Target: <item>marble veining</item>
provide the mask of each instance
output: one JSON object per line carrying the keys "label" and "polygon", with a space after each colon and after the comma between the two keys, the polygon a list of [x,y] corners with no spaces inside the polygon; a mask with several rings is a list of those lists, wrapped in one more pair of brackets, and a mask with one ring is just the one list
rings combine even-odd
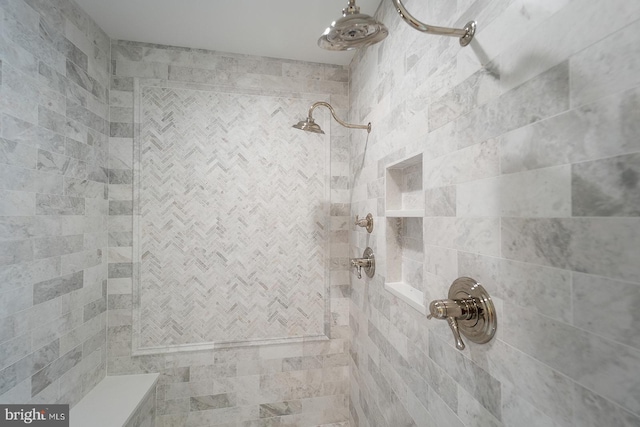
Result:
{"label": "marble veining", "polygon": [[[108,148],[106,121],[108,114],[109,38],[75,3],[65,0],[53,2],[17,0],[0,3],[0,19],[2,23],[0,74],[0,152],[2,191],[0,198],[0,265],[1,290],[0,305],[0,348],[7,365],[0,370],[0,400],[4,403],[75,403],[106,375],[106,284],[107,212],[100,203],[106,202],[106,167]],[[11,248],[12,256],[4,253]]]}
{"label": "marble veining", "polygon": [[[391,30],[384,42],[359,51],[351,65],[350,110],[355,118],[376,125],[368,142],[351,135],[352,215],[371,210],[384,221],[385,201],[379,182],[387,165],[408,155],[422,155],[424,200],[423,250],[410,253],[422,257],[424,302],[445,297],[452,281],[460,276],[474,277],[490,292],[499,317],[495,339],[484,345],[469,344],[463,352],[456,350],[447,323],[426,319],[382,286],[393,268],[384,265],[372,279],[363,282],[351,275],[351,381],[350,420],[353,425],[393,426],[399,421],[408,425],[561,427],[611,425],[628,427],[639,425],[637,360],[636,311],[632,308],[640,285],[636,248],[638,244],[637,156],[639,151],[637,34],[632,30],[640,17],[639,5],[627,0],[605,5],[596,0],[548,2],[498,1],[482,2],[458,1],[457,8],[435,2],[420,2],[410,8],[458,26],[474,18],[480,28],[470,47],[461,48],[456,40],[426,36],[404,24],[390,2],[383,2],[376,14]],[[350,232],[351,254],[357,257],[367,245],[384,255],[390,240],[388,227],[365,236],[356,230]],[[573,22],[572,31],[583,29],[588,35],[565,31],[567,22]]]}
{"label": "marble veining", "polygon": [[[280,139],[277,145],[255,144],[254,139],[282,133],[281,126],[272,116],[305,109],[306,103],[292,100],[148,86],[141,89],[142,125],[140,139],[141,158],[135,182],[140,205],[140,234],[134,234],[135,244],[140,255],[140,308],[140,348],[322,335],[324,331],[326,225],[322,216],[327,160],[322,145],[301,144],[297,139]],[[110,213],[120,215],[132,213],[119,207],[127,202],[110,201]],[[243,125],[261,123],[260,132]],[[159,328],[168,322],[175,324],[174,328]],[[186,284],[191,292],[180,291]]]}
{"label": "marble veining", "polygon": [[635,153],[596,161],[581,163],[572,166],[572,207],[574,216],[598,216],[635,217],[640,216],[640,154]]}
{"label": "marble veining", "polygon": [[[0,38],[0,170],[0,351],[6,364],[0,370],[0,402],[77,402],[105,375],[107,363],[111,373],[161,372],[157,398],[148,399],[136,424],[157,410],[158,426],[222,424],[324,426],[367,426],[412,425],[481,426],[627,427],[640,425],[636,299],[640,281],[636,258],[638,242],[638,62],[640,3],[629,0],[552,1],[417,2],[411,9],[444,25],[459,25],[476,18],[481,28],[472,47],[461,48],[455,39],[422,34],[403,24],[389,2],[382,2],[377,14],[391,30],[385,42],[359,51],[349,68],[112,40],[74,3],[70,1],[11,0],[0,3],[4,33]],[[139,356],[132,355],[133,249],[133,91],[135,78],[163,78],[165,87],[198,90],[214,85],[222,92],[295,99],[300,105],[280,113],[287,127],[320,93],[355,121],[373,121],[375,131],[367,138],[332,125],[329,146],[316,137],[279,133],[276,138],[331,147],[331,193],[323,206],[329,212],[327,265],[326,340]],[[415,246],[408,253],[428,298],[441,298],[456,275],[477,276],[490,290],[502,319],[494,343],[455,351],[446,324],[427,321],[383,289],[384,275],[361,281],[348,273],[348,259],[370,246],[384,257],[384,227],[368,234],[352,230],[350,217],[370,211],[380,219],[385,213],[383,179],[385,167],[396,160],[422,153],[425,209],[422,252]]]}

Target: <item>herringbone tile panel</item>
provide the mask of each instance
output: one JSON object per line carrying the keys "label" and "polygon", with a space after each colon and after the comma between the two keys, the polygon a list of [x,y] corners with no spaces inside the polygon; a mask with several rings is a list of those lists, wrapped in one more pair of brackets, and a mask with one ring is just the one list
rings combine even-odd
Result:
{"label": "herringbone tile panel", "polygon": [[140,217],[140,231],[136,239],[140,255],[140,344],[142,348],[234,341],[244,341],[319,335],[324,332],[325,288],[328,231],[325,226],[328,213],[326,146],[290,128],[291,122],[308,108],[308,102],[303,100],[172,88],[143,87],[141,100]]}

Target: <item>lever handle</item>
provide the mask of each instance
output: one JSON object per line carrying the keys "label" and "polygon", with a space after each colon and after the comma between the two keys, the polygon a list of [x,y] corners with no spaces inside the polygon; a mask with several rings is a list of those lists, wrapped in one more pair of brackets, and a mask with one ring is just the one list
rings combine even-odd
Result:
{"label": "lever handle", "polygon": [[351,266],[356,268],[357,274],[357,278],[360,279],[362,278],[362,273],[361,275],[362,269],[362,265],[359,261],[358,263],[358,259],[351,259]]}
{"label": "lever handle", "polygon": [[458,325],[457,319],[453,317],[449,317],[448,316],[447,321],[453,333],[456,344],[456,348],[459,350],[464,350],[465,346],[465,345],[461,338]]}
{"label": "lever handle", "polygon": [[426,318],[446,319],[453,333],[457,350],[464,350],[465,345],[461,338],[457,319],[468,320],[478,315],[477,307],[473,298],[456,300],[449,299],[432,301],[429,306],[430,313]]}

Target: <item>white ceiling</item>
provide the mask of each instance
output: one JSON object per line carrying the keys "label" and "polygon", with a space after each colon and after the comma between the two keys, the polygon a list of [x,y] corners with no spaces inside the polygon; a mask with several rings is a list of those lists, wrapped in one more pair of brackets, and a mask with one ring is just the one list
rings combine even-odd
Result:
{"label": "white ceiling", "polygon": [[[348,0],[75,0],[111,38],[118,39],[205,49],[227,52],[344,65],[351,61],[354,52],[334,52],[323,50],[317,46],[317,39],[331,22],[341,17],[341,11],[347,4]],[[374,14],[381,0],[357,0],[356,4],[361,7],[361,13]]]}

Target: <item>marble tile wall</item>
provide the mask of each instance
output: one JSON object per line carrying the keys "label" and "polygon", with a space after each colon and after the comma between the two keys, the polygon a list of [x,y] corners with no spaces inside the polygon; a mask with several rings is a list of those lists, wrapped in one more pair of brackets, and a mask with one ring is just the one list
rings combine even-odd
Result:
{"label": "marble tile wall", "polygon": [[[385,425],[628,426],[640,424],[639,384],[640,340],[635,322],[640,280],[636,253],[638,245],[639,99],[637,22],[640,18],[640,5],[632,0],[594,1],[466,0],[410,3],[411,13],[442,25],[460,25],[473,17],[480,25],[476,43],[462,50],[455,39],[423,35],[401,22],[387,1],[377,13],[392,33],[383,43],[361,51],[348,70],[339,67],[113,41],[70,0],[13,0],[0,2],[0,334],[0,402],[76,402],[104,376],[107,360],[110,374],[162,372],[157,409],[159,426],[206,425],[246,421],[246,425],[317,424]],[[331,337],[330,341],[133,357],[131,353],[133,77],[214,85],[257,94],[327,99],[355,121],[373,121],[371,137],[331,125]],[[360,281],[346,273],[348,256],[359,256],[367,245],[384,255],[384,226],[370,234],[350,227],[349,215],[375,213],[377,224],[384,224],[384,167],[418,152],[423,154],[423,187],[425,194],[423,281],[427,299],[443,297],[452,279],[467,274],[485,283],[498,306],[500,323],[496,339],[484,346],[470,344],[464,352],[455,351],[447,326],[424,318],[383,290],[384,275]]]}
{"label": "marble tile wall", "polygon": [[[330,101],[342,116],[348,115],[348,69],[341,67],[120,41],[113,41],[110,101],[109,214],[108,343],[108,375],[149,372],[161,372],[157,394],[157,425],[163,427],[178,426],[239,425],[253,426],[290,425],[309,426],[335,423],[339,426],[348,423],[349,278],[347,269],[349,221],[349,189],[348,132],[331,122],[330,287],[329,340],[211,350],[132,356],[132,246],[133,242],[132,187],[134,117],[134,78],[155,79],[165,85],[206,85],[220,91],[298,99]],[[297,116],[284,118],[281,136],[298,135],[289,127],[307,113],[306,107]],[[306,142],[313,144],[324,143],[322,137],[309,134]],[[329,118],[326,111],[318,110],[317,115]]]}
{"label": "marble tile wall", "polygon": [[106,320],[108,183],[107,185],[110,39],[74,2],[67,0],[0,0],[0,401],[4,403],[75,403],[106,375]]}
{"label": "marble tile wall", "polygon": [[134,140],[136,158],[134,162],[134,262],[136,266],[134,277],[134,353],[183,350],[223,344],[232,345],[285,342],[316,337],[326,338],[329,273],[329,134],[313,145],[309,143],[309,134],[291,129],[291,119],[309,108],[310,100],[207,90],[201,83],[198,88],[148,86],[143,78],[134,91],[140,133]]}
{"label": "marble tile wall", "polygon": [[408,2],[408,11],[431,24],[461,26],[471,18],[478,21],[478,34],[470,47],[461,48],[456,39],[422,34],[401,21],[389,1],[383,1],[377,15],[390,28],[387,40],[359,52],[350,67],[350,112],[352,121],[371,121],[373,128],[369,141],[353,135],[350,166],[355,180],[351,214],[374,213],[377,224],[384,224],[383,178],[386,165],[422,153],[425,206],[422,235],[424,246],[423,282],[426,299],[444,298],[452,281],[459,276],[471,276],[482,282],[493,298],[499,314],[496,338],[486,345],[469,344],[463,352],[457,350],[446,322],[426,319],[402,301],[385,291],[385,227],[377,227],[371,236],[360,230],[351,232],[351,257],[370,245],[376,254],[378,275],[371,279],[351,279],[350,419],[353,426],[581,426],[640,426],[640,353],[637,305],[640,300],[640,214],[638,208],[640,200],[640,37],[635,29],[640,21],[640,3],[634,1],[435,0],[427,2]]}

